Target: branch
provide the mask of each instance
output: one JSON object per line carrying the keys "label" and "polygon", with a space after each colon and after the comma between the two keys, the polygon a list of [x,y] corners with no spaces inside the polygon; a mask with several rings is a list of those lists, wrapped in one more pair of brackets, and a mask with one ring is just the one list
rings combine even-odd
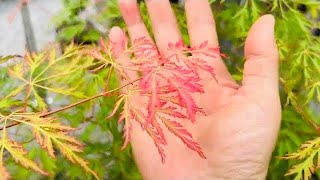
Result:
{"label": "branch", "polygon": [[15,123],[8,125],[4,127],[0,128],[0,132],[1,131],[5,128],[9,128],[17,125],[21,123],[19,122],[15,122]]}
{"label": "branch", "polygon": [[[135,80],[124,85],[109,91],[106,91],[99,94],[82,100],[72,104],[66,106],[58,109],[41,114],[40,118],[41,117],[46,117],[59,112],[72,108],[76,106],[84,103],[89,101],[100,97],[105,96],[114,92],[122,89],[123,88],[140,80],[142,78],[139,78]],[[4,128],[8,128],[13,127],[20,124],[20,122],[15,122],[15,123],[5,126],[1,127],[0,130],[1,132]]]}

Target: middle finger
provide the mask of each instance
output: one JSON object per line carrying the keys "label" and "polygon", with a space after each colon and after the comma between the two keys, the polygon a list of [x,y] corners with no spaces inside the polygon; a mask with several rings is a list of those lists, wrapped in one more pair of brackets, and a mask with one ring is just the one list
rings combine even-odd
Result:
{"label": "middle finger", "polygon": [[180,34],[175,15],[171,7],[169,0],[146,0],[146,3],[148,10],[152,23],[152,27],[156,42],[157,45],[160,52],[160,53],[165,54],[169,51],[167,49],[169,43],[175,43],[181,40],[181,34]]}

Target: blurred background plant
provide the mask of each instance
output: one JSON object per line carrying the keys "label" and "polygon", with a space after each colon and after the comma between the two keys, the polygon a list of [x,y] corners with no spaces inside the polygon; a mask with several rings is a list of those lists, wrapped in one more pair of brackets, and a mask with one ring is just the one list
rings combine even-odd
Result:
{"label": "blurred background plant", "polygon": [[[276,38],[280,54],[280,91],[282,103],[282,124],[277,144],[270,165],[267,179],[308,179],[314,172],[313,179],[319,179],[320,175],[317,169],[320,155],[320,123],[320,41],[319,16],[320,2],[313,0],[210,0],[214,14],[222,51],[229,56],[225,62],[236,81],[241,81],[244,61],[243,56],[243,49],[244,41],[250,27],[259,16],[269,13],[274,15],[276,19]],[[57,116],[69,125],[78,129],[74,134],[80,141],[86,144],[83,155],[90,163],[93,170],[97,172],[99,176],[108,179],[142,179],[133,160],[130,148],[123,151],[119,151],[122,144],[122,132],[115,119],[108,121],[104,120],[111,110],[115,102],[110,96],[78,106],[74,109],[59,113]],[[95,45],[100,37],[105,37],[108,33],[108,29],[113,26],[119,26],[124,29],[126,28],[117,5],[117,0],[63,0],[63,10],[52,20],[57,30],[57,41],[64,47],[71,43]],[[30,151],[29,158],[36,160],[50,173],[52,179],[87,179],[94,178],[87,174],[78,166],[70,164],[58,154],[55,160],[51,158],[35,144],[25,128],[17,127],[9,132],[18,134],[25,147]],[[80,70],[59,80],[61,85],[62,81],[67,87],[77,87],[76,91],[84,96],[91,96],[101,91],[105,85],[105,79],[108,73],[108,68],[93,72],[94,67],[89,64]],[[47,179],[42,176],[15,164],[12,158],[5,158],[8,168],[12,173],[13,179]],[[78,97],[71,96],[67,97],[46,91],[39,91],[49,109],[76,101]],[[0,94],[0,99],[18,86],[17,82],[8,75],[7,68],[0,67],[0,84],[2,88]],[[182,2],[172,1],[173,5],[183,37],[184,43],[189,44],[185,17]],[[9,109],[22,103],[20,98],[0,104],[0,113],[3,113]],[[150,31],[151,25],[144,2],[140,1],[139,5],[145,22]],[[71,65],[73,58],[80,58],[79,63],[88,60],[83,56],[74,56],[66,58],[70,60],[65,62],[60,70]],[[40,108],[35,97],[31,97],[29,108],[36,110]],[[115,87],[117,80],[112,76],[111,87]]]}

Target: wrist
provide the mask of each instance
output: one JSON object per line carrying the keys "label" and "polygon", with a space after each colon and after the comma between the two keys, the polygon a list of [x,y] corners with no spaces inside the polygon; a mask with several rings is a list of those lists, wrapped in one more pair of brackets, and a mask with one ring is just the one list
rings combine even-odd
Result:
{"label": "wrist", "polygon": [[220,166],[222,168],[215,168],[212,172],[211,178],[209,179],[220,180],[265,180],[267,175],[268,167],[268,165],[258,163],[254,163],[246,162],[247,163],[242,163],[237,165],[237,166],[226,165]]}
{"label": "wrist", "polygon": [[259,175],[257,176],[249,176],[233,177],[218,177],[212,179],[214,180],[265,180],[266,178],[266,177],[264,174],[263,176]]}

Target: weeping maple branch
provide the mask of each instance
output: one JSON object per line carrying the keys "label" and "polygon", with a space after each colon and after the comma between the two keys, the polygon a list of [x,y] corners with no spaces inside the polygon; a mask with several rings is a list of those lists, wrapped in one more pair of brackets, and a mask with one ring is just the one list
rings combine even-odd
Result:
{"label": "weeping maple branch", "polygon": [[[207,40],[198,46],[189,48],[180,41],[174,44],[170,43],[168,48],[172,51],[172,55],[167,56],[163,56],[157,53],[157,48],[148,40],[143,37],[135,41],[135,45],[132,51],[136,54],[131,61],[126,61],[126,64],[111,58],[111,52],[116,55],[118,52],[117,46],[125,47],[127,42],[125,38],[120,44],[110,44],[109,50],[102,41],[100,48],[88,52],[89,55],[102,63],[101,68],[111,66],[107,75],[105,88],[102,93],[96,95],[58,109],[47,112],[43,111],[37,114],[37,119],[45,119],[51,115],[71,108],[97,98],[108,95],[138,81],[135,91],[129,88],[128,92],[123,92],[115,106],[111,116],[113,116],[119,108],[122,103],[123,105],[118,122],[125,121],[124,134],[124,144],[122,149],[130,142],[130,121],[140,116],[141,120],[138,120],[143,126],[149,136],[153,139],[154,143],[157,148],[164,164],[166,158],[164,148],[167,145],[166,138],[160,125],[158,115],[162,113],[169,118],[163,120],[165,126],[189,148],[199,154],[201,158],[206,158],[199,144],[194,141],[190,133],[180,124],[173,119],[187,119],[195,123],[197,113],[202,111],[192,96],[195,93],[204,93],[204,89],[201,80],[200,71],[210,74],[215,79],[214,68],[205,58],[215,58],[219,56],[220,52],[218,48],[209,47]],[[137,71],[141,77],[118,88],[108,91],[109,82],[114,69],[121,77],[130,79],[126,71]],[[147,97],[145,103],[139,108],[146,109],[148,112],[135,112],[136,107],[130,105],[130,98],[134,92],[139,92],[138,95]],[[21,121],[22,116],[18,116],[15,124],[7,125],[12,127],[21,123],[30,124],[33,118]],[[37,65],[37,61],[31,58],[27,58],[31,68]],[[19,72],[19,68],[13,73],[17,74],[17,78],[21,79]],[[38,136],[38,141],[42,144],[41,136]],[[51,89],[38,85],[36,86],[49,90]],[[4,129],[8,126],[5,124],[0,130]],[[69,95],[61,90],[60,93]],[[192,53],[192,57],[187,55]],[[52,155],[52,147],[50,150]],[[130,51],[128,55],[130,58]],[[72,160],[74,158],[68,157]],[[167,99],[162,98],[167,97]]]}
{"label": "weeping maple branch", "polygon": [[[142,79],[140,78],[137,79],[119,87],[112,90],[103,92],[94,96],[87,98],[77,102],[63,107],[58,109],[47,112],[42,114],[41,117],[46,117],[62,111],[72,108],[79,105],[100,97],[105,96],[114,92],[121,90],[123,88],[133,84],[134,83]],[[6,125],[0,128],[0,131],[4,130],[2,129],[13,127],[20,124],[20,122],[15,122],[15,123],[8,125]]]}

